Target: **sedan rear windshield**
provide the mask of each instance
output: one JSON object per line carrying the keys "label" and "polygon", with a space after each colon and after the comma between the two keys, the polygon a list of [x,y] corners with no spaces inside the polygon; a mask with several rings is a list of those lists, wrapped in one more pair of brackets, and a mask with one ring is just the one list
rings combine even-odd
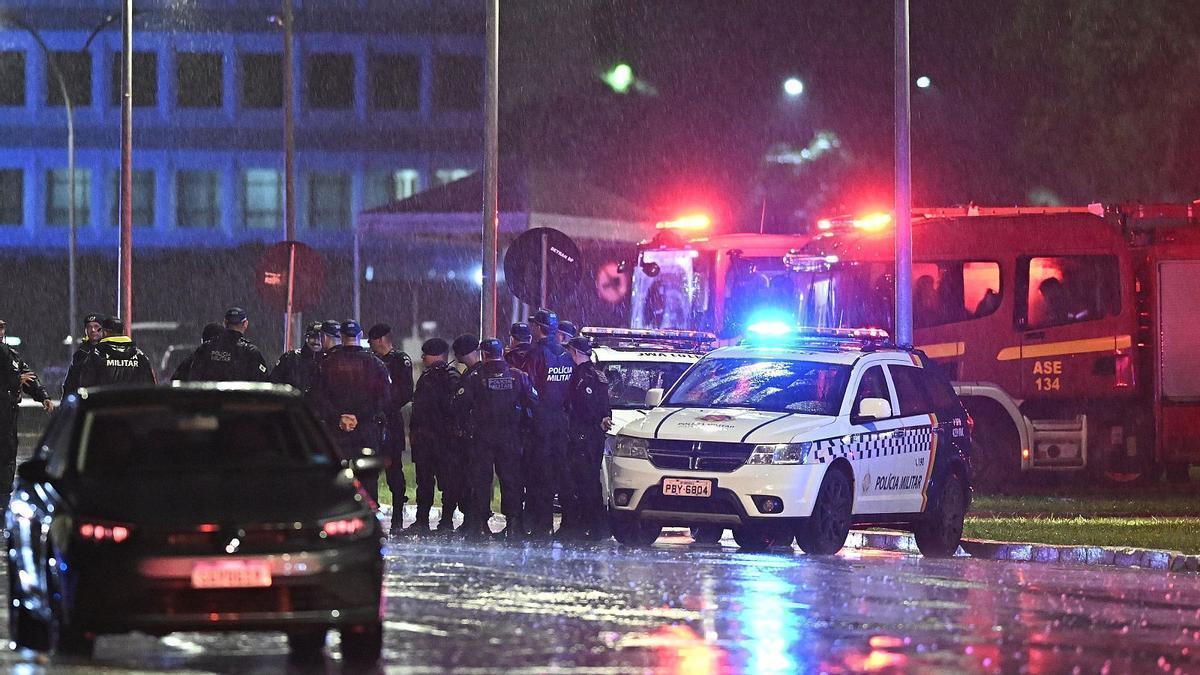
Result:
{"label": "sedan rear windshield", "polygon": [[838,415],[846,387],[851,366],[816,362],[776,360],[708,358],[700,361],[680,382],[664,404],[669,406],[719,408],[741,408],[820,415]]}
{"label": "sedan rear windshield", "polygon": [[175,471],[186,472],[255,469],[280,469],[333,464],[335,459],[315,432],[311,422],[281,405],[272,403],[229,402],[201,409],[146,405],[109,408],[88,413],[81,433],[77,467],[81,474]]}

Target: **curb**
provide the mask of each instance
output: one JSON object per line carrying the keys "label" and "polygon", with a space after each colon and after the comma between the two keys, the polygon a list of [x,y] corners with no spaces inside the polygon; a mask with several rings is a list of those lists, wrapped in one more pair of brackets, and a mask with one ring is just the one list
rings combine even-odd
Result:
{"label": "curb", "polygon": [[[1200,555],[1189,555],[1174,551],[1147,549],[1074,545],[1055,545],[1019,542],[1006,542],[963,538],[958,554],[980,559],[1019,562],[1080,564],[1179,572],[1200,572]],[[913,534],[903,532],[851,530],[845,547],[859,549],[867,548],[909,553],[919,553]]]}

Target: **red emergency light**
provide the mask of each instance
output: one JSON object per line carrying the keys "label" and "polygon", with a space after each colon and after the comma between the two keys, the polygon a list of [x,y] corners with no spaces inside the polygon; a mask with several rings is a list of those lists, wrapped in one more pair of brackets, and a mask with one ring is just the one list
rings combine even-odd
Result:
{"label": "red emergency light", "polygon": [[709,215],[702,213],[696,213],[683,216],[670,221],[661,221],[656,224],[656,228],[660,230],[670,230],[699,231],[708,230],[712,224],[712,220]]}

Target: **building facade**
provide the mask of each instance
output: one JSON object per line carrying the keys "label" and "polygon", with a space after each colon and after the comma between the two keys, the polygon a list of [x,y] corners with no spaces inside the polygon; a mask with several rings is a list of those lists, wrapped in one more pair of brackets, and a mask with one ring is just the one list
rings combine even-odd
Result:
{"label": "building facade", "polygon": [[[467,0],[294,0],[294,51],[297,237],[320,248],[349,248],[354,214],[464,176],[478,167],[482,151],[483,3]],[[134,20],[133,217],[135,246],[141,249],[231,247],[283,239],[283,61],[282,0],[140,0]],[[83,250],[115,250],[119,209],[121,21],[105,21],[124,4],[117,0],[15,0],[0,6],[0,249],[66,250],[68,234],[67,114],[59,82],[46,55],[24,25],[40,34],[63,78],[73,108],[76,154],[76,216],[78,244]]]}

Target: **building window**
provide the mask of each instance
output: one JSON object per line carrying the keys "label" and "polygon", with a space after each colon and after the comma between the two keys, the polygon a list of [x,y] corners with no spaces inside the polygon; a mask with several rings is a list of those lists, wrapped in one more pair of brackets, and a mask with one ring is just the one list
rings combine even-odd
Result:
{"label": "building window", "polygon": [[[92,89],[91,54],[87,52],[71,51],[52,52],[54,60],[62,74],[72,105],[76,107],[92,105]],[[59,82],[50,68],[46,75],[47,103],[51,106],[63,106],[64,102]]]}
{"label": "building window", "polygon": [[247,169],[242,174],[243,190],[243,216],[246,228],[255,229],[277,229],[282,221],[283,211],[283,190],[281,173],[274,169]]}
{"label": "building window", "polygon": [[25,53],[21,51],[0,51],[0,106],[24,106],[26,102],[25,91],[26,85],[25,62]]}
{"label": "building window", "polygon": [[176,173],[176,219],[178,227],[193,228],[217,228],[220,224],[220,202],[219,173],[214,171],[199,171],[187,170]]}
{"label": "building window", "polygon": [[181,52],[176,55],[177,61],[177,105],[182,108],[219,108],[222,104],[222,90],[223,68],[222,55],[218,53],[197,53]]}
{"label": "building window", "polygon": [[307,60],[307,78],[308,106],[314,109],[344,109],[352,107],[354,92],[354,65],[353,56],[348,54],[325,53],[310,55]]}
{"label": "building window", "polygon": [[364,204],[365,208],[375,208],[388,204],[395,200],[407,199],[419,191],[419,172],[414,169],[404,169],[390,172],[375,172],[367,174],[365,187]]}
{"label": "building window", "polygon": [[242,54],[241,59],[242,81],[242,106],[249,109],[277,109],[283,106],[283,78],[282,55],[273,53],[271,54]]}
{"label": "building window", "polygon": [[[46,222],[50,225],[69,225],[69,173],[65,168],[47,171],[47,181]],[[75,221],[77,226],[90,222],[90,186],[91,170],[75,168]]]}
{"label": "building window", "polygon": [[[133,210],[132,221],[135,226],[153,226],[155,218],[155,173],[150,170],[133,170],[132,175],[132,204]],[[114,227],[120,224],[120,170],[111,172],[109,186],[110,222]]]}
{"label": "building window", "polygon": [[11,226],[22,226],[24,222],[24,175],[22,169],[0,169],[0,225]]}
{"label": "building window", "polygon": [[461,179],[469,176],[472,172],[467,169],[442,169],[435,172],[436,179],[439,185],[444,185]]}
{"label": "building window", "polygon": [[312,173],[309,178],[309,226],[314,229],[349,229],[351,213],[350,175],[338,173]]}
{"label": "building window", "polygon": [[[143,52],[135,51],[133,55],[133,107],[154,107],[157,103],[157,54],[153,52]],[[110,101],[113,106],[121,105],[122,83],[122,60],[120,52],[114,53],[111,60],[112,82]]]}
{"label": "building window", "polygon": [[469,111],[482,109],[483,65],[481,58],[470,56],[438,56],[435,60],[435,74],[434,99],[436,107],[441,110],[456,111]]}
{"label": "building window", "polygon": [[375,110],[415,110],[419,108],[420,78],[420,62],[417,56],[394,54],[372,54],[369,60],[369,85],[371,92],[371,105]]}

